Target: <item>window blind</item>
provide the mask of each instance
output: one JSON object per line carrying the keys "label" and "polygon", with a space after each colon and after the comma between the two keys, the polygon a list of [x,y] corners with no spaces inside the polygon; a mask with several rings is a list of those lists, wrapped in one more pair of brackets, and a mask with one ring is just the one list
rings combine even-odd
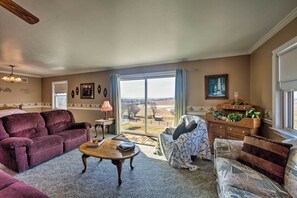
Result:
{"label": "window blind", "polygon": [[289,49],[279,54],[279,72],[280,70],[279,76],[279,80],[281,89],[285,91],[292,90],[297,90],[297,43],[294,45]]}

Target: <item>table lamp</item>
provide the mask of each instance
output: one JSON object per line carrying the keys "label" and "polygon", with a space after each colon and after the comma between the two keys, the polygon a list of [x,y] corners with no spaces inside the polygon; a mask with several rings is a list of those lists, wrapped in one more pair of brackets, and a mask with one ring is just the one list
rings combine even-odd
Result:
{"label": "table lamp", "polygon": [[113,108],[112,107],[109,102],[110,101],[104,101],[102,107],[101,106],[100,111],[105,112],[105,118],[103,119],[107,120],[107,113],[108,111],[112,111]]}

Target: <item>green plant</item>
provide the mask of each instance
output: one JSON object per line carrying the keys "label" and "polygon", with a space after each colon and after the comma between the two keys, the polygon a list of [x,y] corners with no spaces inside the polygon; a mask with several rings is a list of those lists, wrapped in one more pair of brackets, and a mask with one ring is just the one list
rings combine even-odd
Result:
{"label": "green plant", "polygon": [[242,102],[238,100],[233,100],[232,105],[243,105],[243,102]]}
{"label": "green plant", "polygon": [[231,122],[237,122],[241,120],[242,120],[243,116],[243,115],[237,112],[233,113],[228,114],[227,119],[226,121]]}
{"label": "green plant", "polygon": [[222,120],[226,120],[227,119],[225,113],[222,111],[212,111],[212,114],[215,119]]}
{"label": "green plant", "polygon": [[260,119],[261,115],[261,113],[256,111],[254,108],[249,109],[251,110],[246,111],[245,117],[248,118],[256,118]]}

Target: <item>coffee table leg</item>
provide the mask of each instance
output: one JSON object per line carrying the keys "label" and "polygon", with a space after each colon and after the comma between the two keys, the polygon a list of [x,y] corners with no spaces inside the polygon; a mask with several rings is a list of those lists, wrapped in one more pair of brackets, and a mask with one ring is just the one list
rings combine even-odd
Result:
{"label": "coffee table leg", "polygon": [[118,178],[118,185],[120,186],[122,182],[121,177],[122,165],[123,161],[121,160],[112,160],[112,164],[116,165],[117,166]]}
{"label": "coffee table leg", "polygon": [[85,173],[87,166],[87,160],[86,160],[89,156],[85,154],[83,154],[82,157],[82,161],[84,165],[84,170],[83,168],[82,173]]}
{"label": "coffee table leg", "polygon": [[132,171],[134,168],[132,164],[134,157],[131,157],[130,160],[130,167]]}

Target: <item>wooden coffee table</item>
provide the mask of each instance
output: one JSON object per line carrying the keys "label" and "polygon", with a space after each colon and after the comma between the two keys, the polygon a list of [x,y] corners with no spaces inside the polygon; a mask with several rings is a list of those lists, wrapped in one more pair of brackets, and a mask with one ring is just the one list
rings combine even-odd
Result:
{"label": "wooden coffee table", "polygon": [[117,148],[117,146],[123,141],[111,140],[105,139],[104,143],[98,147],[94,148],[87,147],[86,145],[87,143],[82,144],[79,148],[80,152],[84,153],[83,154],[82,157],[82,161],[84,165],[84,170],[82,170],[82,173],[85,173],[87,166],[87,160],[85,160],[89,157],[93,157],[100,158],[101,162],[102,160],[103,159],[107,159],[111,160],[112,164],[116,165],[117,166],[118,176],[118,183],[120,186],[122,182],[121,178],[122,164],[124,163],[125,159],[129,159],[130,157],[130,166],[132,171],[134,167],[132,165],[133,159],[140,151],[139,147],[136,144],[134,150],[128,151],[122,151]]}

